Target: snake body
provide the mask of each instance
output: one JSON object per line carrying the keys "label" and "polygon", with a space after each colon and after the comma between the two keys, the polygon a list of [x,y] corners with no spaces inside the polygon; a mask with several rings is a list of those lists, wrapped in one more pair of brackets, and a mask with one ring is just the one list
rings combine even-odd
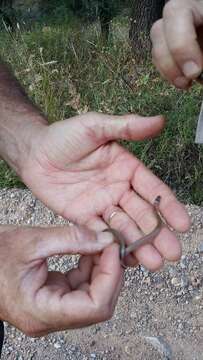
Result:
{"label": "snake body", "polygon": [[113,234],[115,238],[115,240],[120,246],[120,256],[122,263],[124,259],[124,258],[142,246],[143,246],[152,242],[159,234],[162,228],[163,222],[161,217],[159,213],[159,207],[161,200],[161,196],[158,196],[155,200],[154,204],[154,208],[156,212],[158,220],[158,224],[156,228],[150,233],[137,240],[133,243],[127,246],[125,237],[118,231],[110,227],[109,228],[104,230],[109,232]]}

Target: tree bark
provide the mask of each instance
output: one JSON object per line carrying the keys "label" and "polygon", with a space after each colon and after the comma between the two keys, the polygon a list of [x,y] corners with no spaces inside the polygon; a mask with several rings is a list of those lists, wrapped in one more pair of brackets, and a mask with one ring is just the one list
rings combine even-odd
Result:
{"label": "tree bark", "polygon": [[105,45],[108,43],[110,32],[110,28],[111,20],[113,19],[113,15],[111,5],[108,0],[103,0],[98,3],[98,11],[101,29],[101,39],[103,44]]}
{"label": "tree bark", "polygon": [[13,2],[13,0],[0,0],[0,8],[3,9],[8,8],[12,8]]}
{"label": "tree bark", "polygon": [[130,39],[132,46],[134,52],[139,58],[147,55],[151,47],[150,36],[150,31],[152,26],[154,22],[161,18],[163,10],[166,0],[133,0],[132,7],[131,25],[130,32]]}

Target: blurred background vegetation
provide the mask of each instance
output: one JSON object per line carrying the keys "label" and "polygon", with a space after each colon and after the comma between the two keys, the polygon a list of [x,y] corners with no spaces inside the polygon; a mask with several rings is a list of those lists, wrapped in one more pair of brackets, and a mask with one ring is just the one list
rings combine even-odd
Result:
{"label": "blurred background vegetation", "polygon": [[[149,34],[152,23],[160,17],[165,1],[161,0],[96,0],[17,0],[15,1],[0,1],[0,47],[1,55],[11,66],[16,76],[26,89],[31,99],[42,109],[49,119],[50,123],[56,121],[88,111],[96,111],[114,114],[137,113],[144,115],[151,115],[162,114],[167,118],[167,125],[165,130],[159,138],[138,143],[132,142],[122,142],[126,147],[137,156],[177,193],[181,200],[199,205],[203,204],[203,147],[194,144],[197,119],[203,96],[201,85],[195,84],[191,90],[187,92],[178,91],[161,78],[151,63]],[[0,187],[22,186],[21,182],[1,159],[0,164]]]}

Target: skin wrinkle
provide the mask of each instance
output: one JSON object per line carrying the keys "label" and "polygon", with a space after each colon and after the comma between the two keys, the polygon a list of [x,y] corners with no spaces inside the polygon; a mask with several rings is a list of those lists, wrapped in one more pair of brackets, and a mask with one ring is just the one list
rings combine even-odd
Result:
{"label": "skin wrinkle", "polygon": [[[87,184],[87,189],[91,188],[91,192],[97,191],[97,188],[98,186],[101,192],[102,188],[103,188],[103,190],[108,190],[108,196],[116,206],[117,202],[117,200],[115,201],[112,196],[112,191],[111,193],[110,187],[111,185],[115,187],[115,182],[109,183],[104,184],[103,187],[101,187],[99,181],[98,182],[98,183],[95,188],[95,190],[93,187],[89,187],[89,181]],[[80,193],[79,193],[75,199],[79,198],[83,195],[86,196],[86,192],[85,189],[82,189]],[[100,216],[102,215],[104,210],[102,209],[99,211],[97,211],[97,215]],[[126,183],[128,182],[124,180],[122,183],[122,181],[118,181],[118,185],[121,185]],[[89,220],[89,217],[86,221],[86,224]],[[118,204],[120,200],[118,198]],[[65,214],[66,212],[66,206],[65,208]],[[76,219],[73,221],[77,221],[77,217]],[[65,216],[63,212],[62,214],[64,216]],[[122,193],[121,196],[122,198]],[[109,200],[108,202],[110,202]],[[107,207],[108,209],[108,206]]]}
{"label": "skin wrinkle", "polygon": [[[95,124],[94,121],[93,124],[94,126],[90,126],[92,125],[92,123],[90,122],[85,123],[84,121],[80,120],[79,119],[79,124],[81,127],[81,129],[84,129],[84,134],[89,138],[91,143],[98,143],[98,148],[101,145],[100,142],[94,140],[97,139],[98,139],[98,128],[96,128],[96,130],[94,128]],[[98,124],[96,121],[96,127],[98,126]],[[94,116],[95,118],[95,114],[91,114]]]}
{"label": "skin wrinkle", "polygon": [[[135,168],[133,173],[132,174],[132,178],[131,176],[130,182],[132,185],[133,189],[136,187],[136,178],[139,174],[139,173],[141,167],[141,171],[142,173],[143,164],[139,161],[137,161],[137,165],[136,168]],[[133,185],[134,182],[135,185]],[[139,184],[139,181],[138,182]]]}

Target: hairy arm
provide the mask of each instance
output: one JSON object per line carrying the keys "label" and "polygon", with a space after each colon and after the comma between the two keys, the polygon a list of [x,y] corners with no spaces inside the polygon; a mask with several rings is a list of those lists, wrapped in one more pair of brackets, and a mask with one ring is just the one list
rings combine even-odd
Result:
{"label": "hairy arm", "polygon": [[25,158],[29,153],[32,142],[31,139],[35,136],[35,132],[48,123],[45,118],[41,113],[39,109],[31,102],[18,81],[17,81],[7,65],[0,61],[0,155],[20,176]]}

